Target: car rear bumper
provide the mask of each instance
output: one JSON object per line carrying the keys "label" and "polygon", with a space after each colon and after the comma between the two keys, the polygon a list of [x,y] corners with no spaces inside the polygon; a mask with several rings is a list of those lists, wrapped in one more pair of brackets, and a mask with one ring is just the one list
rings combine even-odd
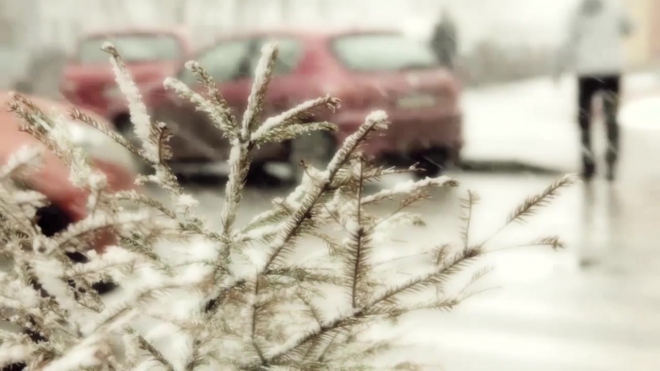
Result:
{"label": "car rear bumper", "polygon": [[[390,124],[386,132],[375,135],[366,141],[362,151],[367,155],[379,158],[387,155],[398,154],[407,154],[437,149],[445,151],[453,160],[457,160],[463,145],[463,133],[462,129],[463,119],[461,113],[443,114],[419,112],[389,114]],[[337,137],[342,141],[351,134],[361,125],[368,113],[360,113],[359,115],[345,114],[339,116],[340,120],[336,123],[341,127]]]}
{"label": "car rear bumper", "polygon": [[[223,173],[227,168],[225,165],[228,159],[230,149],[228,145],[214,146],[207,143],[197,143],[197,147],[192,143],[187,143],[183,141],[176,141],[172,146],[173,158],[168,162],[175,172],[190,173],[204,172],[217,173]],[[256,149],[251,152],[252,163],[277,162],[285,162],[288,160],[289,150],[285,143],[268,143]]]}

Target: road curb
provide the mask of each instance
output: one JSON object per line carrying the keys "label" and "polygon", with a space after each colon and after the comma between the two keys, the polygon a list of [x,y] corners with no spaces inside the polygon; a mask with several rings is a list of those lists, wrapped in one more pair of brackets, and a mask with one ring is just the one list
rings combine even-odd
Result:
{"label": "road curb", "polygon": [[557,168],[553,168],[510,160],[463,160],[458,167],[459,170],[469,172],[509,173],[529,173],[541,175],[558,175],[565,174],[567,171]]}

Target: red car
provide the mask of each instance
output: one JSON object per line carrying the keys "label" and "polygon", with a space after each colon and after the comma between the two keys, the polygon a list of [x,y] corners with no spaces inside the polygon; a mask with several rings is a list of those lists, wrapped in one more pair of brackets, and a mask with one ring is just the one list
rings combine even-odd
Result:
{"label": "red car", "polygon": [[128,129],[130,122],[124,97],[118,89],[109,62],[109,55],[100,49],[103,43],[107,41],[112,42],[120,52],[138,87],[155,82],[160,83],[165,77],[170,76],[180,69],[182,62],[188,60],[192,53],[191,41],[187,33],[178,29],[145,28],[116,31],[107,31],[88,34],[79,41],[75,54],[71,57],[63,73],[60,89],[66,99],[77,106],[87,108],[107,118],[122,132]]}
{"label": "red car", "polygon": [[[39,224],[44,234],[52,235],[65,229],[69,223],[78,221],[86,217],[86,206],[87,195],[85,191],[72,185],[69,179],[69,168],[53,153],[48,151],[43,154],[42,165],[36,173],[32,174],[27,183],[28,187],[45,195],[52,204],[38,210]],[[106,174],[111,191],[128,190],[135,189],[134,183],[135,177],[133,158],[130,153],[100,132],[86,124],[72,121],[69,127],[74,144],[86,149],[92,158],[94,165]],[[25,145],[41,145],[34,137],[19,130],[20,120],[5,108],[11,99],[8,92],[1,92],[0,103],[4,107],[0,112],[0,164],[6,163],[10,155]],[[64,115],[72,106],[58,102],[32,97],[26,97],[41,108],[49,111],[56,110]],[[100,239],[98,246],[93,246],[99,250],[112,241],[106,239]],[[84,111],[101,123],[110,124],[97,115]]]}
{"label": "red car", "polygon": [[[386,136],[372,138],[364,149],[367,155],[408,165],[420,161],[431,175],[439,173],[443,167],[458,160],[462,144],[462,118],[460,104],[461,85],[450,71],[441,65],[428,45],[393,31],[366,31],[321,32],[315,31],[271,31],[225,36],[194,58],[213,76],[225,98],[239,115],[245,108],[252,82],[252,76],[263,44],[270,41],[278,42],[279,58],[268,94],[264,118],[276,114],[307,100],[328,94],[341,99],[342,105],[338,113],[322,112],[313,121],[329,121],[338,125],[339,132],[306,136],[288,143],[265,146],[256,151],[254,161],[256,167],[272,161],[293,164],[295,170],[301,158],[318,165],[327,161],[338,145],[360,125],[371,111],[382,108],[389,114],[391,125]],[[212,164],[224,161],[228,157],[227,143],[204,114],[159,85],[152,86],[144,97],[155,118],[171,125],[175,135],[171,142],[174,154],[172,166],[180,172],[186,172],[186,164],[194,163],[193,171],[199,171],[199,164]],[[190,86],[197,86],[194,76],[182,67],[177,77]]]}

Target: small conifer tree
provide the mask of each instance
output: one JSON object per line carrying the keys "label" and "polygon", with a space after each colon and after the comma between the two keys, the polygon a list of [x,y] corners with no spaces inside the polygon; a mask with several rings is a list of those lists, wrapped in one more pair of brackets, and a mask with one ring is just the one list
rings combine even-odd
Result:
{"label": "small conifer tree", "polygon": [[[422,219],[407,208],[429,197],[431,189],[455,187],[459,184],[446,176],[405,183],[367,195],[363,186],[388,175],[417,169],[396,170],[373,167],[359,152],[360,145],[373,134],[387,129],[388,119],[384,112],[371,113],[357,131],[346,139],[324,170],[303,164],[306,172],[301,184],[287,197],[274,199],[272,209],[257,215],[246,226],[236,224],[252,150],[266,143],[293,139],[315,130],[334,130],[332,123],[302,123],[316,109],[338,109],[340,102],[331,96],[314,99],[261,123],[261,111],[277,54],[275,45],[265,45],[246,110],[239,122],[217,89],[214,81],[198,63],[190,62],[186,66],[206,89],[205,95],[194,91],[176,79],[166,79],[165,86],[191,102],[208,115],[231,144],[230,173],[220,214],[221,226],[216,232],[194,212],[195,198],[182,189],[168,164],[170,131],[165,123],[152,121],[116,49],[108,43],[102,48],[109,53],[119,86],[128,100],[136,137],[142,142],[139,148],[76,109],[69,116],[99,129],[151,165],[154,173],[139,177],[138,182],[155,184],[168,192],[172,207],[137,192],[110,193],[104,174],[90,165],[86,153],[70,144],[63,116],[44,111],[17,93],[8,107],[23,120],[23,128],[70,167],[71,183],[88,191],[87,217],[53,236],[45,237],[35,221],[35,210],[48,202],[41,194],[17,186],[39,163],[41,148],[26,148],[14,154],[0,169],[0,253],[12,259],[12,270],[0,273],[0,318],[16,325],[24,331],[0,330],[0,367],[21,367],[27,370],[368,370],[371,359],[396,344],[365,340],[361,335],[369,324],[424,309],[450,310],[471,294],[467,289],[452,295],[424,297],[423,292],[441,288],[489,251],[486,242],[475,243],[468,239],[471,213],[479,198],[471,191],[462,202],[465,211],[464,246],[431,245],[419,255],[426,260],[413,277],[395,283],[387,279],[387,262],[379,256],[379,250],[391,229],[403,224],[423,225]],[[575,179],[567,175],[527,200],[510,215],[507,225],[530,216]],[[118,243],[101,254],[86,249],[98,231],[112,231]],[[307,246],[298,243],[305,235],[324,240],[328,247],[302,260],[292,257]],[[120,286],[110,297],[101,296],[90,287],[99,280],[111,280]],[[386,217],[369,211],[372,205],[399,198],[399,207]],[[322,305],[323,296],[334,290],[342,293],[331,311]],[[529,243],[558,249],[563,245],[553,236]],[[76,252],[86,255],[88,263],[73,263],[65,253]],[[343,241],[324,233],[325,226],[340,227]],[[413,359],[391,369],[417,369]],[[477,271],[465,286],[470,285],[488,271]],[[128,202],[136,207],[122,208],[119,204]]]}

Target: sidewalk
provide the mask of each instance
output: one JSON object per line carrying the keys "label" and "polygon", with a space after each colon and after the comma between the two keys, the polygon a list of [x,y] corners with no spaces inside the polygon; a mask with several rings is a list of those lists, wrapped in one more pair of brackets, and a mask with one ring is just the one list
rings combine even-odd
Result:
{"label": "sidewalk", "polygon": [[[465,114],[465,124],[464,129],[466,144],[462,155],[466,162],[498,167],[504,164],[520,167],[539,168],[559,172],[573,172],[578,170],[579,148],[579,134],[575,120],[575,111],[576,91],[573,76],[567,76],[557,85],[548,78],[541,78],[499,86],[465,91],[463,99],[463,106]],[[660,80],[652,73],[642,73],[628,76],[624,82],[626,99],[629,103],[637,99],[652,97],[654,92],[660,91]],[[660,108],[653,111],[653,101],[649,99],[633,113],[626,113],[626,102],[622,108],[622,119],[623,131],[639,129],[641,112],[660,112]],[[594,129],[595,150],[600,151],[604,146],[605,133],[601,125],[596,123]]]}

